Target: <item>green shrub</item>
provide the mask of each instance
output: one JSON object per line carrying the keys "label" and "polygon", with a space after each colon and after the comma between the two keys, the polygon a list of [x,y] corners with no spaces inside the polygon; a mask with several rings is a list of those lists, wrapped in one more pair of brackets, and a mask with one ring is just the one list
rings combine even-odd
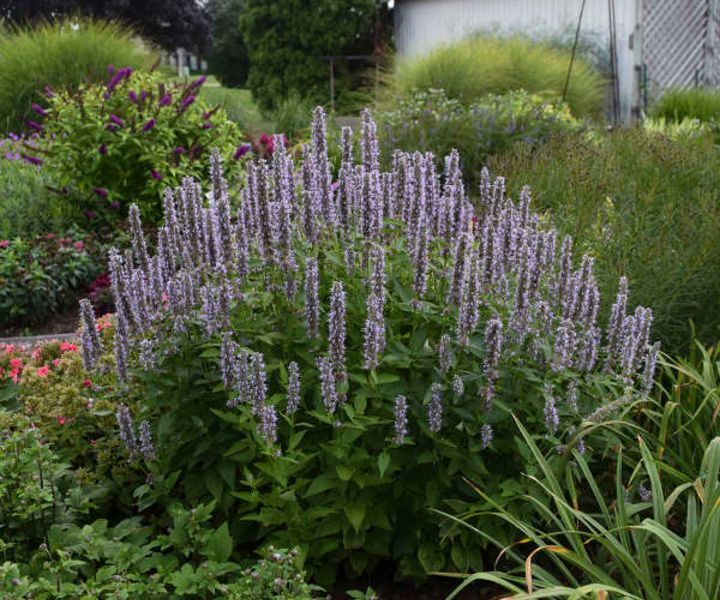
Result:
{"label": "green shrub", "polygon": [[46,234],[26,239],[0,240],[0,324],[40,324],[50,315],[75,301],[74,293],[82,290],[102,269],[102,247],[89,236],[70,232],[65,238],[56,234]]}
{"label": "green shrub", "polygon": [[[385,102],[393,103],[397,99],[405,98],[415,92],[442,88],[449,97],[469,106],[487,94],[501,94],[520,89],[543,96],[546,100],[555,101],[562,97],[570,59],[570,52],[520,37],[504,38],[474,36],[460,42],[433,50],[428,55],[415,58],[400,58],[387,79],[387,89],[384,94]],[[598,115],[602,108],[604,91],[602,79],[584,60],[576,58],[566,97],[571,112],[577,117]]]}
{"label": "green shrub", "polygon": [[473,190],[479,181],[481,171],[490,155],[506,151],[519,141],[532,146],[539,145],[555,135],[579,131],[583,126],[571,116],[566,105],[554,105],[544,100],[538,95],[531,95],[523,91],[512,92],[499,96],[491,95],[482,97],[466,108],[457,100],[449,99],[442,90],[431,90],[412,94],[401,100],[397,110],[381,113],[378,118],[385,158],[390,156],[394,148],[410,151],[432,152],[439,158],[449,155],[453,149],[458,150],[462,159],[464,174]]}
{"label": "green shrub", "polygon": [[279,102],[272,116],[276,131],[283,133],[291,140],[295,139],[300,133],[306,130],[308,121],[315,105],[306,98],[304,98],[296,91],[291,91],[288,96]]}
{"label": "green shrub", "polygon": [[[360,574],[392,559],[403,573],[420,576],[447,566],[465,571],[482,557],[466,531],[440,531],[427,512],[429,506],[461,505],[462,474],[511,503],[524,492],[516,474],[523,469],[510,412],[522,415],[534,432],[553,447],[567,443],[584,416],[600,421],[650,387],[655,349],[649,344],[650,309],[625,316],[621,292],[607,342],[601,344],[596,305],[599,300],[589,257],[574,265],[569,240],[563,242],[527,208],[527,194],[517,206],[503,195],[502,181],[483,180],[483,197],[477,212],[465,201],[457,153],[449,157],[445,176],[439,181],[432,156],[398,153],[391,172],[379,172],[375,123],[364,113],[359,158],[367,167],[351,162],[346,139],[337,207],[322,202],[332,197],[322,108],[314,112],[313,144],[300,166],[305,189],[296,189],[290,159],[277,144],[270,162],[250,166],[236,219],[228,217],[226,196],[213,197],[206,212],[201,207],[202,193],[189,178],[176,198],[195,198],[194,208],[179,212],[167,197],[167,235],[181,246],[150,257],[133,209],[135,255],[110,254],[118,326],[115,339],[118,386],[143,399],[132,416],[150,424],[158,452],[143,452],[127,410],[119,415],[122,436],[137,467],[153,473],[152,483],[135,492],[144,511],[163,505],[169,490],[191,503],[214,500],[237,542],[301,546],[310,570],[320,582],[331,581],[339,567]],[[195,234],[194,216],[204,214],[213,237]],[[164,287],[140,265],[159,263],[166,279]],[[86,355],[94,354],[92,340],[84,334]],[[564,246],[558,261],[555,246]]]}
{"label": "green shrub", "polygon": [[720,183],[720,157],[711,139],[700,138],[684,144],[660,135],[648,135],[637,129],[587,138],[563,138],[552,140],[539,151],[520,145],[507,154],[489,158],[491,172],[505,174],[510,190],[517,195],[524,184],[532,187],[535,206],[550,212],[560,231],[575,235],[579,248],[597,257],[598,277],[603,294],[608,294],[621,274],[628,276],[635,301],[654,306],[654,331],[669,353],[686,346],[689,335],[689,319],[694,321],[699,339],[706,343],[716,340],[720,323],[720,245],[716,224],[720,218],[720,205],[717,201],[717,190]]}
{"label": "green shrub", "polygon": [[62,196],[47,189],[54,184],[47,171],[26,163],[21,159],[13,140],[0,140],[0,240],[16,237],[28,237],[41,233],[65,230],[74,223],[78,223],[84,220],[78,210]]}
{"label": "green shrub", "polygon": [[211,108],[196,96],[205,78],[183,85],[166,84],[159,75],[152,73],[134,73],[127,67],[116,72],[107,84],[81,87],[78,92],[59,92],[49,100],[43,124],[44,128],[39,150],[44,166],[84,209],[89,218],[112,223],[125,216],[130,201],[141,205],[149,220],[157,220],[161,211],[163,189],[178,185],[182,177],[191,174],[198,175],[205,171],[205,160],[211,147],[217,147],[225,158],[230,174],[235,173],[239,162],[232,157],[240,140],[239,130],[219,107]]}
{"label": "green shrub", "polygon": [[117,24],[80,19],[70,19],[50,24],[44,24],[31,28],[19,28],[5,34],[0,34],[0,130],[17,130],[23,127],[25,119],[32,118],[31,103],[44,100],[46,85],[55,90],[76,90],[81,84],[105,79],[108,65],[129,66],[136,68],[149,67],[154,60],[129,30]]}
{"label": "green shrub", "polygon": [[[449,600],[473,582],[489,582],[500,585],[513,594],[508,598],[587,598],[614,597],[635,600],[709,600],[720,595],[720,547],[717,542],[720,531],[720,438],[713,439],[706,448],[699,471],[686,474],[688,481],[673,489],[664,488],[660,476],[661,463],[653,458],[643,439],[638,439],[642,460],[627,479],[624,475],[621,452],[618,456],[613,499],[610,503],[600,494],[600,486],[581,453],[572,452],[578,467],[568,466],[566,473],[555,472],[525,429],[521,428],[524,439],[543,475],[533,479],[535,491],[526,499],[544,525],[538,526],[528,520],[517,519],[498,502],[477,487],[478,494],[492,504],[497,516],[521,535],[522,541],[511,547],[502,547],[502,572],[485,572],[471,576],[449,596]],[[474,529],[477,534],[488,539],[483,531]],[[530,542],[531,552],[522,551]],[[511,567],[503,567],[506,561],[511,561]]]}
{"label": "green shrub", "polygon": [[720,94],[715,90],[699,88],[691,89],[674,89],[665,92],[649,111],[651,117],[678,123],[686,119],[697,119],[704,123],[720,120]]}

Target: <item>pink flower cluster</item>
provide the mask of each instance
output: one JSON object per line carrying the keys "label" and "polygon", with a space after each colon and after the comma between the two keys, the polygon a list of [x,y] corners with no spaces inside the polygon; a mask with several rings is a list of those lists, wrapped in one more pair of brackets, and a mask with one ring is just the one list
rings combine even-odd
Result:
{"label": "pink flower cluster", "polygon": [[53,358],[46,358],[44,350],[48,344],[36,347],[29,353],[25,345],[10,344],[0,345],[0,383],[4,379],[8,379],[16,384],[20,383],[23,373],[34,371],[38,377],[45,378],[50,374],[52,369],[58,369],[62,367],[62,354],[78,352],[78,345],[73,343],[61,342],[59,346],[60,356]]}

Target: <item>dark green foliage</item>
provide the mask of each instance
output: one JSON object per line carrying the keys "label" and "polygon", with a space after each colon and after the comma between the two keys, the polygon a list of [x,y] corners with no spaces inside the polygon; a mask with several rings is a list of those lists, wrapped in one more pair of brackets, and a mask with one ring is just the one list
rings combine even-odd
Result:
{"label": "dark green foliage", "polygon": [[227,87],[241,87],[245,85],[249,69],[248,51],[245,45],[240,27],[240,19],[245,7],[245,0],[212,0],[207,7],[213,20],[212,33],[212,49],[207,58],[210,71]]}
{"label": "dark green foliage", "polygon": [[710,343],[718,337],[720,320],[720,241],[717,232],[720,209],[716,194],[720,183],[720,157],[712,141],[704,138],[682,143],[660,135],[648,135],[636,129],[591,138],[563,138],[552,141],[536,151],[526,146],[516,146],[511,153],[489,159],[491,172],[506,176],[510,189],[516,194],[526,183],[532,190],[536,208],[549,210],[560,230],[573,235],[582,251],[594,254],[603,297],[609,297],[620,275],[627,274],[634,302],[652,305],[654,312],[653,332],[668,353],[684,348],[689,338],[689,320],[694,320],[699,340]]}
{"label": "dark green foliage", "polygon": [[699,88],[691,89],[675,89],[665,92],[649,112],[653,118],[663,118],[668,121],[681,123],[685,118],[698,119],[703,122],[710,122],[720,120],[720,93],[715,90]]}
{"label": "dark green foliage", "polygon": [[[370,37],[376,6],[375,0],[320,0],[309,2],[302,0],[247,0],[245,10],[241,18],[241,30],[248,50],[250,69],[247,84],[262,109],[273,109],[292,90],[302,90],[303,95],[316,103],[329,103],[329,64],[322,56],[352,54],[369,54],[374,50]],[[342,104],[345,91],[351,89],[358,65],[340,61],[336,67],[336,91],[338,102]]]}
{"label": "dark green foliage", "polygon": [[572,117],[566,105],[550,103],[539,96],[520,91],[499,95],[483,96],[468,106],[447,97],[443,90],[430,90],[412,94],[402,98],[397,109],[379,114],[378,119],[384,157],[389,161],[394,148],[412,151],[433,152],[437,158],[447,156],[454,148],[460,152],[464,174],[473,190],[489,156],[509,150],[516,141],[536,147],[555,135],[577,132],[583,128],[583,124]]}
{"label": "dark green foliage", "polygon": [[50,315],[64,308],[75,301],[74,292],[81,290],[99,273],[104,269],[102,249],[91,238],[81,234],[70,232],[65,238],[55,234],[42,235],[28,239],[0,240],[0,324],[5,325],[17,322],[25,324],[40,323]]}
{"label": "dark green foliage", "polygon": [[33,28],[24,28],[0,34],[0,131],[21,130],[25,125],[26,119],[35,117],[31,109],[31,102],[44,102],[46,85],[55,90],[75,90],[83,83],[102,81],[106,79],[108,65],[129,66],[136,68],[149,67],[154,60],[145,49],[140,46],[131,31],[115,24],[82,20],[75,20],[39,25]]}

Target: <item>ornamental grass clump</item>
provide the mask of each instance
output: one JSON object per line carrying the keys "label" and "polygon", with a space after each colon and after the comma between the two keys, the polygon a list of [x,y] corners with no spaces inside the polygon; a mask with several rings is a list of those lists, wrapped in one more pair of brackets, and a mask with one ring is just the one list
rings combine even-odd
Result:
{"label": "ornamental grass clump", "polygon": [[[213,497],[238,540],[301,546],[318,581],[331,581],[339,564],[359,574],[390,558],[403,573],[419,575],[451,564],[463,570],[478,562],[477,540],[456,528],[445,531],[452,544],[438,544],[438,527],[426,510],[463,495],[462,474],[510,501],[523,493],[511,411],[551,447],[576,443],[584,421],[620,396],[627,403],[642,394],[654,362],[649,309],[630,310],[625,282],[613,309],[614,320],[606,333],[598,321],[599,293],[590,256],[575,260],[571,237],[563,240],[532,211],[530,190],[524,190],[517,202],[506,196],[504,179],[483,174],[478,207],[468,201],[456,152],[447,157],[445,172],[437,172],[432,154],[395,152],[391,171],[381,172],[375,124],[365,111],[358,145],[348,129],[343,132],[342,166],[336,175],[330,167],[323,109],[314,112],[311,141],[297,166],[278,139],[272,159],[247,162],[238,206],[232,206],[219,152],[211,156],[211,194],[193,177],[165,193],[165,218],[152,253],[135,208],[131,209],[132,251],[110,253],[110,270],[116,309],[115,350],[118,380],[146,399],[140,417],[148,421],[154,443],[153,482],[137,494],[147,507],[170,489],[194,502]],[[153,361],[147,361],[147,344],[152,344]]]}

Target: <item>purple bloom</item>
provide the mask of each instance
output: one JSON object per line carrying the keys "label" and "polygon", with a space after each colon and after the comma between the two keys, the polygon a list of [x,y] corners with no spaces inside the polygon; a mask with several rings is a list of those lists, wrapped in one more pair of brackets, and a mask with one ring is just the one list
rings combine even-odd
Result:
{"label": "purple bloom", "polygon": [[395,432],[394,443],[397,445],[402,445],[408,433],[408,419],[407,414],[408,406],[406,396],[400,395],[395,399],[394,410],[394,428]]}
{"label": "purple bloom", "polygon": [[490,446],[494,437],[492,426],[489,424],[483,424],[481,428],[481,438],[482,448],[484,449]]}
{"label": "purple bloom", "polygon": [[250,398],[252,405],[252,410],[253,414],[259,414],[264,406],[267,398],[267,378],[263,353],[253,353],[250,357],[249,369],[250,379]]}
{"label": "purple bloom", "polygon": [[180,110],[182,111],[186,109],[192,104],[195,102],[196,98],[194,95],[189,95],[183,99],[180,106]]}
{"label": "purple bloom", "polygon": [[27,120],[26,123],[30,129],[31,129],[38,132],[42,132],[44,129],[42,125],[33,120]]}
{"label": "purple bloom", "polygon": [[364,327],[364,347],[365,369],[375,369],[379,363],[379,356],[385,347],[385,328],[383,312],[383,302],[375,293],[371,293],[367,299],[367,315]]}
{"label": "purple bloom", "polygon": [[318,287],[319,283],[318,264],[316,259],[309,257],[306,261],[305,288],[305,319],[308,338],[314,338],[318,336],[319,330],[319,296]]}
{"label": "purple bloom", "polygon": [[21,155],[22,159],[31,164],[35,166],[40,166],[44,163],[43,162],[40,158],[22,153]]}
{"label": "purple bloom", "polygon": [[135,103],[138,101],[138,97],[136,92],[134,90],[130,90],[128,93],[129,98],[131,101],[131,102]]}
{"label": "purple bloom", "polygon": [[238,348],[236,343],[232,338],[232,332],[224,332],[222,335],[222,341],[220,351],[220,367],[223,384],[228,391],[235,386],[235,356]]}
{"label": "purple bloom", "polygon": [[544,412],[544,418],[546,426],[549,432],[554,435],[556,433],[559,426],[559,417],[557,412],[555,398],[550,392],[546,393]]}
{"label": "purple bloom", "polygon": [[99,360],[102,353],[102,347],[96,325],[94,310],[91,303],[87,298],[80,300],[80,318],[82,325],[82,332],[80,337],[83,363],[84,367],[87,371],[91,371],[95,366]]}
{"label": "purple bloom", "polygon": [[110,114],[109,118],[112,124],[114,124],[120,127],[124,126],[124,122],[121,118],[114,114]]}
{"label": "purple bloom", "polygon": [[46,85],[44,88],[45,97],[50,98],[54,97],[54,93],[52,89],[49,85]]}
{"label": "purple bloom", "polygon": [[42,117],[47,117],[49,113],[41,106],[37,103],[33,103],[31,106],[32,110]]}
{"label": "purple bloom", "polygon": [[333,414],[337,407],[338,399],[335,382],[335,377],[333,371],[333,362],[329,357],[319,356],[316,360],[321,387],[321,394],[324,406],[329,413]]}
{"label": "purple bloom", "polygon": [[158,104],[160,108],[167,106],[172,103],[172,98],[170,94],[166,92],[160,99],[158,103]]}
{"label": "purple bloom", "polygon": [[98,151],[101,155],[107,155],[108,151],[108,147],[104,144],[103,144],[99,146]]}
{"label": "purple bloom", "polygon": [[464,384],[463,380],[460,375],[455,375],[452,381],[452,388],[455,395],[459,397],[463,395],[464,391]]}
{"label": "purple bloom", "polygon": [[107,67],[107,72],[109,75],[113,75],[116,71],[116,69],[114,65],[113,64],[109,64]]}
{"label": "purple bloom", "polygon": [[121,402],[116,411],[116,419],[120,432],[119,430],[120,437],[130,454],[132,458],[140,448],[138,442],[135,432],[132,418],[128,406]]}
{"label": "purple bloom", "polygon": [[155,118],[151,118],[143,125],[142,130],[142,132],[147,132],[154,128],[156,124],[156,120]]}
{"label": "purple bloom", "polygon": [[174,148],[173,153],[173,154],[177,156],[181,155],[185,153],[185,148],[182,146],[178,146]]}
{"label": "purple bloom", "polygon": [[433,383],[431,387],[431,398],[427,408],[428,424],[431,432],[436,433],[440,431],[442,427],[443,411],[443,407],[441,393],[441,385],[438,383]]}
{"label": "purple bloom", "polygon": [[440,370],[444,374],[448,372],[452,365],[452,354],[451,349],[452,341],[449,335],[443,334],[441,337],[437,347],[437,353]]}
{"label": "purple bloom", "polygon": [[93,192],[98,196],[102,198],[107,198],[109,193],[107,189],[94,187],[96,188],[93,188]]}
{"label": "purple bloom", "polygon": [[163,175],[155,169],[151,169],[150,171],[151,175],[155,180],[162,181],[163,179]]}
{"label": "purple bloom", "polygon": [[95,211],[91,210],[86,210],[85,209],[84,214],[89,220],[93,220],[97,218],[97,214]]}
{"label": "purple bloom", "polygon": [[638,493],[640,498],[642,502],[650,502],[652,499],[652,491],[646,488],[644,484],[640,484],[638,488]]}
{"label": "purple bloom", "polygon": [[488,321],[486,327],[485,336],[486,356],[484,364],[484,368],[485,374],[489,381],[493,382],[498,379],[498,373],[497,368],[501,357],[503,342],[503,328],[502,321],[498,315],[494,314]]}
{"label": "purple bloom", "polygon": [[214,127],[213,123],[207,122],[201,126],[202,129],[207,130]]}
{"label": "purple bloom", "polygon": [[238,146],[233,155],[233,160],[238,160],[250,151],[251,145],[247,143]]}
{"label": "purple bloom", "polygon": [[120,208],[120,202],[116,200],[114,200],[108,205],[110,209],[116,210]]}
{"label": "purple bloom", "polygon": [[203,75],[197,79],[190,84],[190,89],[196,90],[200,87],[206,82],[207,78],[205,75]]}
{"label": "purple bloom", "polygon": [[257,426],[257,430],[259,434],[265,441],[269,445],[274,445],[277,441],[277,415],[275,406],[271,405],[264,405],[260,407],[259,414],[259,421]]}

